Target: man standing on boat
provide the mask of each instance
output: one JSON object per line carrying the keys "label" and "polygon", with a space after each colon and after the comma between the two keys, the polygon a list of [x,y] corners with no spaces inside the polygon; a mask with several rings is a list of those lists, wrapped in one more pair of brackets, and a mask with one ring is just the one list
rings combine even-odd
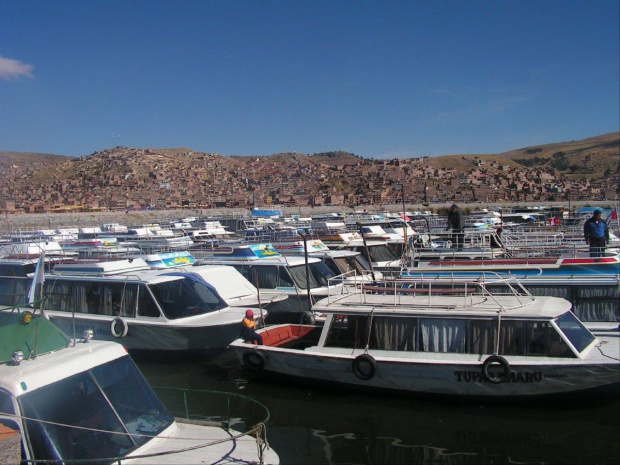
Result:
{"label": "man standing on boat", "polygon": [[463,246],[464,233],[463,228],[464,230],[462,214],[457,205],[453,204],[451,207],[447,217],[448,223],[446,230],[452,229],[452,248],[457,248],[458,250],[462,250]]}
{"label": "man standing on boat", "polygon": [[606,222],[601,217],[602,213],[601,210],[595,210],[592,217],[585,222],[584,227],[584,235],[586,243],[590,246],[590,257],[602,257],[604,254],[606,244],[609,239],[609,231]]}

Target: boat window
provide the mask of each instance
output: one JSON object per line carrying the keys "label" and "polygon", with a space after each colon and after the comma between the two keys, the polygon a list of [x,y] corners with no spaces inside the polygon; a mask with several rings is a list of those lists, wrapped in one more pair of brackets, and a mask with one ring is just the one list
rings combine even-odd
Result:
{"label": "boat window", "polygon": [[252,273],[252,269],[248,266],[242,265],[231,265],[241,274],[249,281],[254,284],[256,283],[256,279],[254,277]]}
{"label": "boat window", "polygon": [[7,277],[9,276],[14,277],[26,277],[30,273],[34,273],[36,267],[36,263],[25,263],[23,264],[0,264],[0,277]]}
{"label": "boat window", "polygon": [[331,267],[334,272],[341,274],[349,272],[354,271],[358,274],[364,274],[367,270],[362,263],[357,260],[355,256],[350,256],[348,257],[342,257],[334,258],[333,260],[341,271],[335,270]]}
{"label": "boat window", "polygon": [[[279,282],[279,267],[273,266],[260,266],[258,267],[253,267],[251,275],[254,275],[254,282],[258,282],[258,287],[262,289],[274,289],[278,286]],[[283,285],[286,285],[286,279]]]}
{"label": "boat window", "polygon": [[420,351],[429,352],[437,352],[464,353],[466,345],[465,343],[466,337],[466,320],[452,319],[442,319],[420,318]]}
{"label": "boat window", "polygon": [[340,275],[351,271],[349,265],[344,260],[327,257],[323,258],[324,262],[330,269],[333,272],[337,275]]}
{"label": "boat window", "polygon": [[294,287],[295,285],[293,281],[293,279],[286,267],[278,267],[278,279],[277,286],[280,287]]}
{"label": "boat window", "polygon": [[467,352],[475,354],[491,354],[495,353],[495,339],[497,332],[497,320],[471,320],[469,323],[469,328],[467,346]]}
{"label": "boat window", "polygon": [[163,405],[129,356],[126,356],[93,369],[92,374],[128,430],[136,444],[140,445],[148,441],[148,436],[158,435],[173,422],[173,418]]}
{"label": "boat window", "polygon": [[577,350],[579,352],[581,352],[592,343],[595,339],[594,335],[589,331],[585,327],[575,316],[572,312],[569,311],[555,320],[556,324]]}
{"label": "boat window", "polygon": [[65,379],[23,395],[19,399],[23,415],[34,420],[25,420],[25,427],[34,458],[54,460],[71,459],[95,459],[103,457],[113,457],[122,455],[136,446],[129,436],[114,434],[115,430],[122,433],[126,431],[120,420],[88,372],[84,372]]}
{"label": "boat window", "polygon": [[137,284],[133,284],[121,282],[99,282],[60,280],[48,280],[44,282],[45,309],[52,310],[101,315],[131,317],[135,317],[135,312],[137,293]]}
{"label": "boat window", "polygon": [[279,268],[275,266],[260,266],[256,267],[251,267],[248,280],[253,283],[258,283],[258,288],[265,289],[274,289],[278,286],[278,282]]}
{"label": "boat window", "polygon": [[[322,261],[318,262],[310,263],[308,267],[309,269],[309,287],[312,289],[328,286],[328,279],[332,278],[337,275]],[[298,288],[304,289],[308,289],[308,283],[305,263],[304,265],[293,266],[289,268],[291,274]]]}
{"label": "boat window", "polygon": [[307,289],[308,287],[311,289],[318,287],[318,285],[309,269],[307,270],[305,265],[300,265],[298,266],[294,266],[289,268],[292,277],[295,282],[296,286],[301,289]]}
{"label": "boat window", "polygon": [[233,265],[247,280],[260,289],[275,289],[278,287],[294,287],[294,284],[290,276],[287,271],[286,267],[281,267],[269,265],[250,266],[244,265]]}
{"label": "boat window", "polygon": [[138,316],[152,317],[156,318],[161,316],[160,312],[151,294],[146,286],[141,285],[139,289],[138,300]]}
{"label": "boat window", "polygon": [[[351,315],[334,315],[325,342],[325,347],[356,348],[364,348],[367,344],[370,349],[383,350],[451,353],[492,354],[496,352],[498,320],[475,320],[432,318],[393,317],[375,317]],[[575,357],[574,353],[551,324],[547,321],[522,321],[502,320],[500,334],[499,355],[566,357]]]}
{"label": "boat window", "polygon": [[404,242],[389,242],[387,245],[390,249],[393,254],[398,257],[402,256],[404,252]]}
{"label": "boat window", "polygon": [[[499,354],[504,355],[508,355],[523,356],[527,355],[526,349],[529,345],[526,341],[526,335],[528,334],[525,321],[513,321],[503,320],[501,323],[499,351]],[[493,338],[491,350],[486,353],[495,353],[496,344],[495,339],[497,336],[497,321],[493,320],[491,324],[493,328]]]}
{"label": "boat window", "polygon": [[169,319],[174,319],[203,314],[226,308],[227,304],[204,283],[185,278],[154,284],[150,284],[149,287],[157,300],[165,316]]}
{"label": "boat window", "polygon": [[[417,329],[418,319],[409,317],[373,317],[350,315],[334,315],[325,343],[326,347],[355,348],[364,348],[367,344],[370,349],[382,350],[416,351]],[[370,338],[367,336],[370,328]]]}
{"label": "boat window", "polygon": [[13,414],[15,413],[12,400],[12,396],[8,393],[4,391],[0,391],[0,414]]}
{"label": "boat window", "polygon": [[32,279],[28,278],[12,277],[3,277],[0,281],[0,305],[21,305],[25,304],[30,287],[32,283]]}
{"label": "boat window", "polygon": [[368,247],[369,253],[371,257],[373,262],[377,262],[394,261],[399,259],[392,251],[387,245],[380,245],[378,246],[372,246]]}
{"label": "boat window", "polygon": [[366,346],[368,342],[368,327],[369,317],[365,316],[345,315],[334,315],[326,338],[325,347],[356,348],[362,348]]}
{"label": "boat window", "polygon": [[501,322],[500,341],[500,348],[499,353],[502,355],[535,356],[565,357],[566,358],[576,357],[574,353],[562,338],[555,328],[547,321],[519,321],[505,320]]}
{"label": "boat window", "polygon": [[404,318],[380,317],[375,317],[372,322],[371,339],[370,348],[375,348],[379,350],[415,351],[417,346],[418,323],[419,319],[408,317]]}
{"label": "boat window", "polygon": [[526,337],[527,355],[546,355],[547,351],[548,343],[547,343],[550,326],[549,322],[528,322],[526,329]]}

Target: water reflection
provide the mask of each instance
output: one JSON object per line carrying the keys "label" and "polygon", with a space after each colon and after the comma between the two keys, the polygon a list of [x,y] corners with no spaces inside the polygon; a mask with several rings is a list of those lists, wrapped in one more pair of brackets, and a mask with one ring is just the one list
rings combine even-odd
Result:
{"label": "water reflection", "polygon": [[232,352],[226,352],[215,359],[192,358],[180,360],[147,355],[133,356],[152,385],[238,392],[254,398],[267,406],[272,414],[267,433],[269,442],[279,454],[283,464],[317,465],[322,464],[342,465],[357,464],[388,465],[411,464],[493,464],[502,463],[551,464],[614,464],[620,462],[620,400],[611,401],[523,405],[468,403],[452,401],[421,400],[385,395],[366,395],[341,389],[332,390],[306,384],[290,384],[279,380],[259,379],[243,369]]}

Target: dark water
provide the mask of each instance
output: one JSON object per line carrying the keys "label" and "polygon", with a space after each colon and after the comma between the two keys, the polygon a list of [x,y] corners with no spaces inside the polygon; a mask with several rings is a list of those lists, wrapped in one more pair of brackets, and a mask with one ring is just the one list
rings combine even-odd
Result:
{"label": "dark water", "polygon": [[473,403],[406,398],[387,395],[352,393],[344,389],[325,389],[318,386],[285,383],[281,380],[267,380],[256,377],[241,366],[231,350],[215,358],[183,357],[174,358],[133,353],[134,359],[152,385],[233,392],[254,398],[268,407],[271,417],[267,425],[267,438],[284,465],[301,464],[366,464],[370,465],[429,464],[620,464],[620,399],[522,405]]}

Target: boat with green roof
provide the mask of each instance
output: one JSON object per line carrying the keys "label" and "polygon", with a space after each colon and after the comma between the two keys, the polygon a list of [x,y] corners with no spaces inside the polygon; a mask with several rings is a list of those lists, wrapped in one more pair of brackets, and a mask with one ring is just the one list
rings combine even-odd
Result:
{"label": "boat with green roof", "polygon": [[[5,437],[21,436],[21,457],[14,458],[17,463],[73,463],[77,462],[138,464],[155,463],[279,463],[278,455],[264,441],[264,419],[245,423],[255,425],[239,432],[230,423],[178,418],[164,405],[143,376],[123,346],[118,343],[94,340],[92,331],[86,330],[79,339],[69,338],[44,315],[25,309],[0,307],[0,429]],[[170,405],[184,405],[177,400]],[[228,412],[228,418],[238,418]],[[185,398],[187,392],[177,394]]]}

